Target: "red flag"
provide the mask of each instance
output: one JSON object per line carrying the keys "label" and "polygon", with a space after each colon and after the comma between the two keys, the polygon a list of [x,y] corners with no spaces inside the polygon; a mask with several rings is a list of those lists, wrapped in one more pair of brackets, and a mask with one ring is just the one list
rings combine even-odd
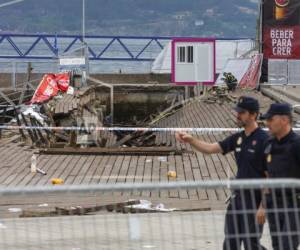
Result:
{"label": "red flag", "polygon": [[69,84],[69,74],[67,73],[64,73],[60,74],[45,74],[43,78],[35,92],[30,102],[31,104],[36,103],[40,103],[44,102],[48,100],[52,97],[57,95],[59,90],[63,91],[61,92],[65,92],[68,90]]}

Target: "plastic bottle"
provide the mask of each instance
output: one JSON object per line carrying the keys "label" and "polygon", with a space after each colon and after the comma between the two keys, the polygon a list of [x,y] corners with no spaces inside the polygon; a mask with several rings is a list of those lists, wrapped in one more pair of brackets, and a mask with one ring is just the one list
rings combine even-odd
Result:
{"label": "plastic bottle", "polygon": [[36,154],[33,154],[31,158],[31,171],[32,173],[36,173],[37,171],[37,158]]}

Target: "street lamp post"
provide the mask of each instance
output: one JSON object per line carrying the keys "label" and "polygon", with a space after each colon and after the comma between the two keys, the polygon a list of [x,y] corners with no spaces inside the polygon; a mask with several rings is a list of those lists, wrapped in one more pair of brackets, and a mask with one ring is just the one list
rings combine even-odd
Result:
{"label": "street lamp post", "polygon": [[85,37],[86,35],[86,30],[85,25],[86,27],[85,21],[86,17],[85,10],[86,12],[85,4],[85,0],[82,0],[82,38],[83,52],[83,56],[85,59],[85,70],[83,70],[82,75],[83,80],[83,84],[86,85],[86,78],[88,77],[89,73],[88,48]]}
{"label": "street lamp post", "polygon": [[85,43],[85,0],[82,0],[82,41],[84,45]]}

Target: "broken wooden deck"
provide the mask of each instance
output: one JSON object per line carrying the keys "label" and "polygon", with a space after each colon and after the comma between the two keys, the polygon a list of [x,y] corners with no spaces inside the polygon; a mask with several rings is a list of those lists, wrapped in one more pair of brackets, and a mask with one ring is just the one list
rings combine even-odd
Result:
{"label": "broken wooden deck", "polygon": [[[29,147],[17,142],[13,142],[3,139],[0,143],[0,185],[8,187],[42,186],[51,184],[51,178],[61,178],[69,185],[108,183],[167,182],[224,179],[235,176],[236,166],[233,155],[204,155],[200,153],[177,155],[170,155],[162,154],[158,156],[142,155],[137,156],[131,155],[39,155],[37,167],[45,171],[47,175],[34,174],[30,173],[30,161],[33,150]],[[154,127],[196,127],[228,128],[235,127],[235,116],[232,110],[233,103],[220,105],[206,103],[201,100],[197,100],[190,103],[166,118],[159,121]],[[127,194],[120,194],[112,196],[107,195],[96,199],[98,203],[123,201],[129,198],[141,198],[166,204],[172,207],[185,208],[220,208],[225,207],[224,202],[229,190],[180,190],[176,191],[146,192]],[[158,145],[163,144],[181,149],[192,150],[190,146],[176,142],[174,134],[158,132],[155,140]],[[210,142],[220,141],[225,138],[226,133],[199,135],[196,136]],[[64,200],[52,198],[49,201],[55,204],[67,202],[73,205],[74,197]],[[23,203],[44,203],[44,196],[29,202],[24,196]],[[167,174],[170,169],[176,171],[177,175],[176,179],[169,178]],[[257,93],[252,94],[264,101],[265,108],[269,105],[265,104],[266,98]],[[77,201],[88,203],[88,199],[77,197]],[[1,205],[5,205],[7,201],[2,201]],[[9,204],[15,204],[11,199]]]}

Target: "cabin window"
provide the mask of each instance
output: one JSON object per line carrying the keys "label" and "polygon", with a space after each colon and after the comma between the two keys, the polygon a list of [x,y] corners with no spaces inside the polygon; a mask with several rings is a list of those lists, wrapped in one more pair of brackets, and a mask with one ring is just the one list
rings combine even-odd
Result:
{"label": "cabin window", "polygon": [[193,63],[194,61],[194,47],[192,46],[181,46],[177,47],[177,62],[180,63]]}

